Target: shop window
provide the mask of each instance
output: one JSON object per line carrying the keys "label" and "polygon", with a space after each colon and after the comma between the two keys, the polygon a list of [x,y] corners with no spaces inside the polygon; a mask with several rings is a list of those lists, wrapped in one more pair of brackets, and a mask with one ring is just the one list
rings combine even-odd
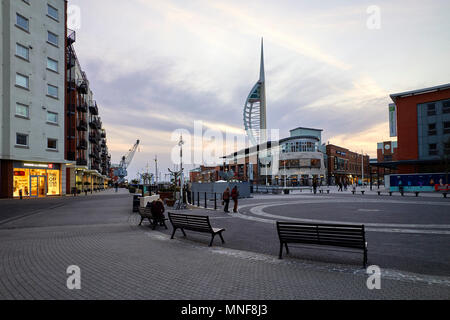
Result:
{"label": "shop window", "polygon": [[23,197],[29,196],[29,170],[27,169],[14,169],[13,191],[13,196],[15,197],[19,197],[21,192]]}
{"label": "shop window", "polygon": [[48,183],[47,195],[60,195],[60,174],[59,170],[47,170],[47,178],[48,180],[47,185]]}

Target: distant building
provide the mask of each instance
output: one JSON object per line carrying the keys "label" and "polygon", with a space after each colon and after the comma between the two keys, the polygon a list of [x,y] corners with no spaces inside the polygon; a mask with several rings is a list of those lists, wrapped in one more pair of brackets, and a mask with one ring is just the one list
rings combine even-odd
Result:
{"label": "distant building", "polygon": [[356,184],[362,183],[362,179],[366,184],[370,183],[370,160],[369,156],[356,153],[344,148],[329,143],[326,147],[326,151],[328,163],[327,167],[328,179],[329,184],[333,185],[342,182],[342,183],[346,182],[349,184],[358,183]]}
{"label": "distant building", "polygon": [[249,181],[254,184],[264,184],[294,186],[311,185],[313,180],[316,179],[323,182],[326,178],[326,169],[324,159],[324,154],[321,150],[321,136],[322,130],[309,128],[300,127],[290,131],[290,137],[285,138],[278,141],[270,141],[266,144],[262,144],[249,148],[244,149],[224,157],[224,164],[222,167],[223,171],[234,172],[234,179],[245,181]]}
{"label": "distant building", "polygon": [[199,167],[194,169],[189,172],[189,178],[190,182],[203,182],[201,183],[210,182],[215,182],[221,179],[219,175],[221,168],[220,166],[209,167],[207,166],[201,166]]}

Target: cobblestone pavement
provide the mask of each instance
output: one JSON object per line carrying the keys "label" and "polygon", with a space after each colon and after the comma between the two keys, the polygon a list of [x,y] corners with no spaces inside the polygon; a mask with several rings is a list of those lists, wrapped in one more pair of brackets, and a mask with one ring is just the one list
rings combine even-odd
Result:
{"label": "cobblestone pavement", "polygon": [[[383,275],[380,290],[368,290],[366,284],[367,276],[362,268],[319,262],[315,263],[293,258],[278,260],[276,255],[239,250],[222,246],[218,242],[212,249],[207,246],[208,236],[188,234],[187,240],[177,235],[175,240],[170,240],[168,235],[160,230],[153,231],[146,225],[137,227],[138,215],[131,213],[131,196],[110,194],[78,201],[68,201],[61,207],[47,210],[2,224],[0,228],[0,299],[208,299],[417,299],[450,299],[450,278],[429,278],[412,274],[401,277],[387,273]],[[69,265],[78,265],[81,270],[81,290],[69,290],[66,286],[67,275],[66,270]],[[217,217],[214,222],[229,220],[229,217]],[[233,240],[225,232],[225,241]]]}

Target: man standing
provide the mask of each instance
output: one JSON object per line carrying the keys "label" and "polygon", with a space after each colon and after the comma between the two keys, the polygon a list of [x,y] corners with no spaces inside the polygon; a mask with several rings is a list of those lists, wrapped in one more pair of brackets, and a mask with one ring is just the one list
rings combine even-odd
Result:
{"label": "man standing", "polygon": [[237,186],[235,186],[232,190],[231,194],[231,198],[232,198],[234,202],[234,206],[233,211],[235,213],[237,213],[238,201],[239,194]]}
{"label": "man standing", "polygon": [[227,187],[223,194],[223,201],[225,206],[224,208],[224,212],[229,213],[229,208],[228,210],[230,199],[230,191],[228,187]]}

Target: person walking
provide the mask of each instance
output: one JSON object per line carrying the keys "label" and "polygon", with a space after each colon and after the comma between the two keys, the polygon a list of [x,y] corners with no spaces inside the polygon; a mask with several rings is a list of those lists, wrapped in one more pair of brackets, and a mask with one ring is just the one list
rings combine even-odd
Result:
{"label": "person walking", "polygon": [[347,191],[348,185],[347,180],[344,180],[344,191]]}
{"label": "person walking", "polygon": [[224,205],[224,212],[229,213],[229,209],[230,195],[230,189],[227,187],[223,194],[223,197],[222,197]]}
{"label": "person walking", "polygon": [[342,192],[343,191],[342,186],[343,188],[343,185],[341,181],[342,180],[339,180],[338,185],[339,189],[338,187],[338,192],[341,191]]}
{"label": "person walking", "polygon": [[313,189],[315,195],[317,192],[317,181],[318,180],[314,179],[313,184]]}
{"label": "person walking", "polygon": [[238,200],[239,194],[237,186],[236,186],[232,189],[231,193],[231,197],[234,202],[234,206],[233,211],[235,213],[237,213],[238,204]]}
{"label": "person walking", "polygon": [[116,181],[114,187],[115,187],[115,191],[117,194],[118,190],[118,184]]}

